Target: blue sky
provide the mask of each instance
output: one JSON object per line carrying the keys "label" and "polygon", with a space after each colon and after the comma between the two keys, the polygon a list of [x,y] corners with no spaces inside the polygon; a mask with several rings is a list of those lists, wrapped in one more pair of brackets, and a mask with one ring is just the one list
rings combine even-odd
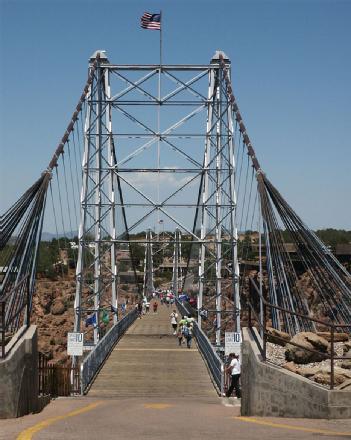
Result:
{"label": "blue sky", "polygon": [[165,0],[161,1],[53,0],[0,0],[0,44],[2,57],[0,75],[0,212],[4,211],[45,169],[73,111],[86,79],[88,58],[95,49],[105,49],[114,64],[158,63],[158,32],[141,30],[138,20],[144,11],[157,12],[163,10],[164,63],[172,64],[207,64],[216,49],[223,49],[232,61],[232,79],[236,98],[261,164],[268,176],[302,218],[313,228],[333,227],[351,229],[351,147],[350,143],[351,97],[350,79],[351,75],[351,1],[319,0],[225,1]]}

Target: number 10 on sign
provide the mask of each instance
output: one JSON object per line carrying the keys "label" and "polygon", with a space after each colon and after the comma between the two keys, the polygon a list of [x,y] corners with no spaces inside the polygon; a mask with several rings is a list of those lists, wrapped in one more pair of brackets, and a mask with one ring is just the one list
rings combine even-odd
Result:
{"label": "number 10 on sign", "polygon": [[83,341],[84,337],[83,333],[73,332],[67,334],[67,354],[73,356],[82,356],[83,354]]}
{"label": "number 10 on sign", "polygon": [[242,338],[241,340],[241,333],[237,332],[225,332],[225,354],[227,357],[230,353],[234,353],[240,355]]}

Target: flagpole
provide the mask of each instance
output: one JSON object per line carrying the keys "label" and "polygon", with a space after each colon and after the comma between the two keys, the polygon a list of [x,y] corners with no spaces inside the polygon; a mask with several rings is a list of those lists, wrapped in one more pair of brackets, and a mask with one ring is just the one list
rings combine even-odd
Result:
{"label": "flagpole", "polygon": [[162,26],[163,28],[162,23],[162,9],[160,12],[160,67],[162,64]]}
{"label": "flagpole", "polygon": [[[159,40],[160,56],[159,79],[158,90],[158,140],[157,157],[158,179],[157,191],[158,205],[160,202],[160,116],[161,94],[161,77],[162,55],[162,9],[160,12],[160,36]],[[157,213],[157,235],[159,241],[160,225],[160,213],[158,208]]]}

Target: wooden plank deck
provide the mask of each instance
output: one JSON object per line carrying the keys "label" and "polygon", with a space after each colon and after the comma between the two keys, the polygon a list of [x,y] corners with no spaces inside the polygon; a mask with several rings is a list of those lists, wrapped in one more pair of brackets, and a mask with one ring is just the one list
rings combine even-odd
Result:
{"label": "wooden plank deck", "polygon": [[172,311],[171,307],[159,305],[158,314],[149,313],[134,323],[112,352],[88,392],[88,397],[216,397],[217,395],[210,378],[207,369],[194,341],[191,349],[187,349],[185,344],[179,347],[177,338],[172,333],[169,316]]}

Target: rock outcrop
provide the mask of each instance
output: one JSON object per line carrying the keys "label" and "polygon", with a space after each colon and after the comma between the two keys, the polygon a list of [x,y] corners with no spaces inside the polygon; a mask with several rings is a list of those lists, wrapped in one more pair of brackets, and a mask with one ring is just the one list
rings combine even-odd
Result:
{"label": "rock outcrop", "polygon": [[293,362],[290,362],[283,364],[282,367],[283,368],[291,372],[299,374],[298,368]]}
{"label": "rock outcrop", "polygon": [[291,361],[297,364],[307,364],[313,362],[319,362],[325,359],[329,348],[329,344],[327,340],[311,332],[302,332],[297,334],[296,334],[286,346],[285,357],[287,361]]}
{"label": "rock outcrop", "polygon": [[291,336],[287,333],[278,330],[268,326],[267,330],[268,334],[267,339],[268,342],[271,342],[278,345],[285,346],[291,340]]}
{"label": "rock outcrop", "polygon": [[63,302],[59,300],[55,300],[51,308],[51,314],[54,315],[62,315],[65,311],[66,310],[65,306]]}
{"label": "rock outcrop", "polygon": [[[346,333],[334,333],[334,342],[343,342],[348,341],[349,337],[350,336]],[[331,341],[331,333],[329,332],[317,332],[316,334],[319,336],[323,337],[325,339],[329,342]]]}
{"label": "rock outcrop", "polygon": [[[33,297],[33,309],[31,319],[32,323],[38,326],[38,350],[43,353],[55,364],[66,365],[70,362],[70,358],[67,354],[67,333],[72,331],[74,326],[74,315],[75,279],[75,270],[69,269],[68,273],[63,277],[58,276],[57,280],[53,281],[45,278],[39,278],[36,283],[36,291]],[[126,296],[135,300],[132,294],[129,294],[121,289],[119,298],[122,302]],[[93,328],[84,328],[86,339],[92,338]]]}
{"label": "rock outcrop", "polygon": [[351,389],[351,379],[349,379],[345,381],[335,388],[338,390],[345,390],[350,391]]}

